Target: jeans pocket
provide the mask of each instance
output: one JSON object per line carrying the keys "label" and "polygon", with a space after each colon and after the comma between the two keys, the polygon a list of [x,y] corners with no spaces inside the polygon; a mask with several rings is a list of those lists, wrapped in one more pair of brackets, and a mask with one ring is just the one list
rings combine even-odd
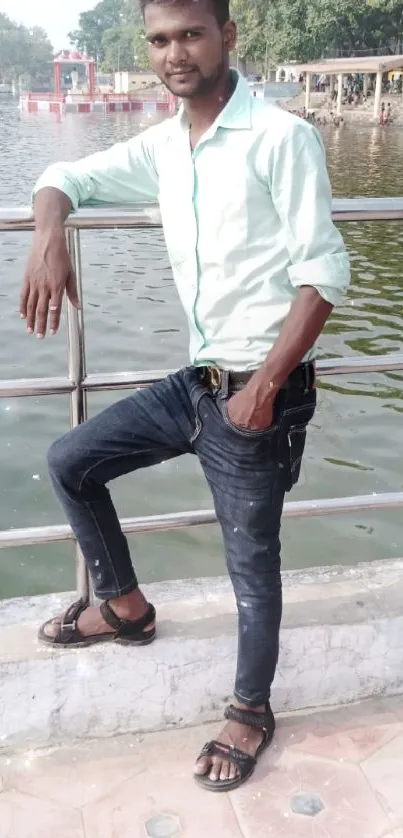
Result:
{"label": "jeans pocket", "polygon": [[285,490],[290,491],[298,482],[300,475],[303,456],[306,442],[307,428],[307,424],[295,424],[290,427],[288,431],[287,438],[288,449],[286,455],[285,482]]}
{"label": "jeans pocket", "polygon": [[290,491],[297,483],[300,477],[302,461],[306,442],[308,424],[311,420],[315,412],[316,404],[316,391],[305,396],[299,398],[299,403],[285,409],[284,411],[281,432],[281,449],[283,453],[282,459],[284,466],[283,473],[285,481],[285,490]]}
{"label": "jeans pocket", "polygon": [[253,438],[258,438],[267,437],[275,433],[278,428],[278,423],[274,420],[272,424],[268,427],[263,429],[250,429],[237,426],[230,418],[228,410],[228,400],[218,399],[219,408],[224,422],[226,426],[239,436]]}
{"label": "jeans pocket", "polygon": [[203,427],[203,420],[201,416],[200,409],[202,400],[207,398],[211,399],[210,393],[206,392],[200,392],[197,396],[194,402],[194,406],[195,424],[194,431],[189,441],[192,446],[198,439],[202,431]]}

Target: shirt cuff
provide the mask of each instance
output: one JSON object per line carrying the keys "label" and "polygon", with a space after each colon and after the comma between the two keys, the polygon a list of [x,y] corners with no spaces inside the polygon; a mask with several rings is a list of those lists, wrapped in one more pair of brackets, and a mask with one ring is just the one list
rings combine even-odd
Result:
{"label": "shirt cuff", "polygon": [[329,254],[292,265],[287,269],[292,286],[296,288],[307,285],[315,287],[324,300],[334,306],[342,304],[350,283],[350,266],[348,254],[344,252]]}
{"label": "shirt cuff", "polygon": [[74,211],[77,211],[80,204],[80,199],[77,189],[65,174],[55,168],[50,167],[38,180],[34,188],[31,199],[33,205],[36,194],[42,189],[51,187],[57,189],[65,194],[70,200]]}

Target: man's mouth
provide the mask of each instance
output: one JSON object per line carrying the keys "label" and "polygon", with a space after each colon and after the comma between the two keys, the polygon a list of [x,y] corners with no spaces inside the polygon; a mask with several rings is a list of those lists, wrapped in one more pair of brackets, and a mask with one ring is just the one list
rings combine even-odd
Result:
{"label": "man's mouth", "polygon": [[185,77],[195,72],[195,70],[191,69],[185,70],[184,68],[183,70],[173,71],[169,73],[169,77]]}

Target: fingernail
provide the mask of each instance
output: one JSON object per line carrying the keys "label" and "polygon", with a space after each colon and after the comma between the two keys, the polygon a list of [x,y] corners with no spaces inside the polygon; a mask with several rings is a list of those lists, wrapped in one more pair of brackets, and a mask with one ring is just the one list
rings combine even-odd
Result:
{"label": "fingernail", "polygon": [[33,329],[30,327],[28,327],[27,330],[28,333],[31,334],[33,333]]}
{"label": "fingernail", "polygon": [[56,334],[56,330],[52,329],[50,331],[50,335],[53,336]]}
{"label": "fingernail", "polygon": [[39,340],[43,339],[44,335],[40,333],[37,334],[37,339]]}
{"label": "fingernail", "polygon": [[24,314],[20,313],[20,317],[21,319],[25,319],[26,317]]}

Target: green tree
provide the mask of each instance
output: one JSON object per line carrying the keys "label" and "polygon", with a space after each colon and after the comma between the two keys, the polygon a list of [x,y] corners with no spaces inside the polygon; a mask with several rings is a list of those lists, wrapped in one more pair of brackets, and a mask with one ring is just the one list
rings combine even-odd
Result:
{"label": "green tree", "polygon": [[109,73],[121,70],[132,70],[134,66],[134,49],[133,45],[134,37],[134,27],[126,25],[118,27],[106,29],[103,34],[102,41],[102,46],[104,57],[102,63],[102,67],[103,71]]}
{"label": "green tree", "polygon": [[134,32],[133,46],[134,54],[134,64],[137,69],[144,70],[149,69],[148,44],[146,38],[144,26],[142,24],[135,26]]}
{"label": "green tree", "polygon": [[105,59],[105,48],[103,40],[104,34],[107,30],[112,29],[119,28],[127,22],[128,4],[125,0],[100,0],[95,7],[91,10],[81,13],[79,17],[79,29],[69,33],[70,42],[81,52],[85,52],[90,56],[99,60],[102,64]]}
{"label": "green tree", "polygon": [[42,80],[51,76],[52,69],[51,65],[53,58],[53,49],[45,31],[38,27],[29,29],[12,21],[5,14],[0,14],[0,77],[6,81],[14,81],[25,74],[34,80]]}
{"label": "green tree", "polygon": [[[366,52],[383,50],[393,52],[396,45],[402,42],[403,0],[269,0],[260,35],[266,43],[266,50],[273,62],[291,60],[308,61],[331,55],[352,55]],[[242,4],[245,0],[236,0]],[[257,2],[252,0],[252,6]]]}
{"label": "green tree", "polygon": [[126,25],[109,29],[104,32],[103,39],[104,58],[102,64],[102,69],[106,72],[110,73],[119,70],[149,69],[147,42],[143,26],[135,25]]}

